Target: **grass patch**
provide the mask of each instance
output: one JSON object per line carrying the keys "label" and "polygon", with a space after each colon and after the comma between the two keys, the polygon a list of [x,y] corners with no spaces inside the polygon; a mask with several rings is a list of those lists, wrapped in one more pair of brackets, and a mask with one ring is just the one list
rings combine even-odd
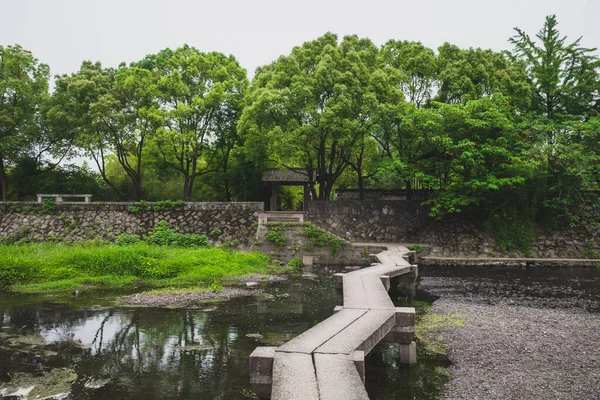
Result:
{"label": "grass patch", "polygon": [[155,287],[179,287],[203,285],[208,286],[226,278],[243,276],[255,273],[265,273],[272,272],[269,265],[269,258],[261,253],[241,253],[219,248],[208,247],[198,248],[179,248],[152,245],[142,242],[124,246],[109,244],[98,245],[80,244],[56,244],[46,243],[15,245],[0,245],[0,287],[23,292],[36,292],[69,290],[85,287],[117,288],[130,286],[134,284]]}

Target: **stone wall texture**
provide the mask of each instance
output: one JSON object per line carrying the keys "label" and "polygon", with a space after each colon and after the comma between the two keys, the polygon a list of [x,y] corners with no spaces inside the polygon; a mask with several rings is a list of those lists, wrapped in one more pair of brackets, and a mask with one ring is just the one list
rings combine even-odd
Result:
{"label": "stone wall texture", "polygon": [[470,217],[465,213],[452,216],[442,220],[434,220],[428,216],[428,209],[420,205],[420,201],[369,201],[339,200],[330,202],[315,201],[308,203],[308,220],[321,227],[345,239],[356,242],[386,242],[417,243],[426,246],[426,254],[435,257],[486,257],[509,256],[519,257],[526,256],[545,258],[596,258],[600,252],[600,230],[591,226],[583,226],[575,228],[566,227],[551,231],[537,230],[528,255],[519,252],[503,253],[498,250],[496,234],[483,224],[481,219]]}
{"label": "stone wall texture", "polygon": [[[20,203],[12,204],[9,211],[0,211],[0,238],[23,238],[41,241],[54,240],[62,240],[71,242],[89,240],[114,240],[119,234],[135,234],[143,237],[161,220],[166,220],[175,231],[185,233],[207,234],[214,228],[218,228],[221,232],[219,240],[237,240],[243,243],[250,243],[255,235],[258,215],[263,209],[263,203],[250,202],[246,203],[186,203],[182,210],[129,212],[129,207],[136,203],[67,203],[57,204],[53,212],[45,214],[41,212],[42,206],[37,203]],[[0,203],[0,210],[4,209]]]}

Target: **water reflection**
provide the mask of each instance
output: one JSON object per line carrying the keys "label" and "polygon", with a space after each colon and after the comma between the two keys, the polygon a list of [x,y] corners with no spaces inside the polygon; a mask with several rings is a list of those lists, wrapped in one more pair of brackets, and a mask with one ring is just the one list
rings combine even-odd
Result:
{"label": "water reflection", "polygon": [[167,398],[238,399],[249,398],[247,364],[250,353],[259,345],[279,345],[330,315],[335,304],[335,294],[329,279],[321,282],[304,281],[271,286],[263,300],[237,299],[210,311],[177,309],[75,308],[65,305],[49,303],[18,305],[18,303],[33,303],[25,297],[3,297],[1,304],[3,319],[0,339],[4,344],[1,349],[0,375],[4,381],[9,381],[9,374],[17,372],[37,372],[57,367],[73,368],[78,378],[72,386],[72,399],[162,399]]}

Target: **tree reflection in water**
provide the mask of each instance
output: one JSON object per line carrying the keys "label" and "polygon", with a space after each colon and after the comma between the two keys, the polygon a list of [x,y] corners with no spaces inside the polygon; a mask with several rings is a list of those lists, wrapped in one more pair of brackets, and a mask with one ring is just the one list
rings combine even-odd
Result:
{"label": "tree reflection in water", "polygon": [[[257,345],[281,344],[264,342],[259,339],[284,342],[330,315],[335,304],[335,293],[328,282],[303,282],[303,285],[289,284],[271,288],[271,294],[264,299],[238,299],[219,306],[215,311],[205,312],[196,309],[92,308],[79,309],[57,304],[36,304],[20,307],[17,300],[7,306],[3,300],[5,327],[10,328],[13,335],[39,335],[42,341],[38,349],[53,350],[59,354],[37,365],[37,371],[47,367],[66,367],[75,369],[78,378],[72,389],[72,398],[95,399],[159,399],[168,398],[191,399],[244,399],[249,388],[247,365],[250,354]],[[22,368],[22,362],[12,354],[13,362],[0,367],[0,372],[5,376]]]}

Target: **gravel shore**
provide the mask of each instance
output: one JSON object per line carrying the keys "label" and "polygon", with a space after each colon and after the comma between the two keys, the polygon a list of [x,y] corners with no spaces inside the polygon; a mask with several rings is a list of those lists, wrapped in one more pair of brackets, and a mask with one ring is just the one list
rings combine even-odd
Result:
{"label": "gravel shore", "polygon": [[[492,278],[480,279],[470,277],[424,276],[419,289],[440,297],[434,304],[431,312],[442,314],[460,314],[465,320],[464,326],[449,328],[443,333],[450,350],[452,380],[444,390],[444,399],[544,399],[587,400],[600,399],[600,318],[597,289],[590,295],[589,291],[573,291],[571,282],[563,282],[566,291],[572,291],[569,295],[554,299],[547,297],[545,291],[557,291],[562,285],[547,285],[534,280],[518,280],[513,283]],[[531,287],[539,286],[539,294],[532,294]]]}

